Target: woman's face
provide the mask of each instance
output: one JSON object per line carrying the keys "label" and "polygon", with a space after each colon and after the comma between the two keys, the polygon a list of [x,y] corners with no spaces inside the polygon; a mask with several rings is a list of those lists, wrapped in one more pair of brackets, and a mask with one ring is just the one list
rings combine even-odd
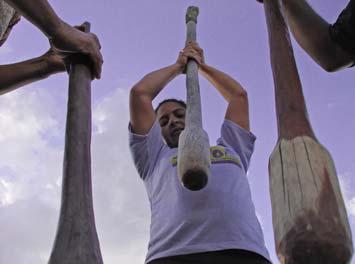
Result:
{"label": "woman's face", "polygon": [[157,112],[157,116],[159,123],[161,127],[162,135],[164,139],[169,147],[174,148],[178,147],[178,143],[180,134],[185,128],[185,114],[186,110],[183,106],[178,103],[174,102],[167,102],[162,104],[159,108]]}

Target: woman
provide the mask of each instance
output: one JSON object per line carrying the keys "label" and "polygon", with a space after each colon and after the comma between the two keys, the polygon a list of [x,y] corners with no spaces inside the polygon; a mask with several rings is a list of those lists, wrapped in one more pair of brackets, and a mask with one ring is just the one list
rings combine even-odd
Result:
{"label": "woman", "polygon": [[[202,49],[196,43],[190,42],[179,55],[176,63],[147,75],[132,88],[130,99],[130,146],[136,167],[146,187],[151,206],[151,225],[149,246],[146,262],[150,264],[221,263],[269,263],[269,256],[264,244],[263,234],[256,216],[246,175],[254,145],[255,137],[249,130],[248,100],[246,91],[231,77],[205,63]],[[154,110],[151,102],[171,80],[183,72],[189,58],[196,60],[200,71],[219,91],[228,103],[225,119],[221,128],[221,136],[217,142],[217,146],[211,148],[211,174],[208,184],[204,189],[194,192],[187,190],[180,184],[177,173],[176,160],[179,135],[185,126],[185,103],[174,99],[165,100]]]}

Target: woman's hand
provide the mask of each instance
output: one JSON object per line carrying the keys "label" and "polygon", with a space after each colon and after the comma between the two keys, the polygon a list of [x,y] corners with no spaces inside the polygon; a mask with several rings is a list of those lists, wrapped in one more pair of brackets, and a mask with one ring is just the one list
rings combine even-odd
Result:
{"label": "woman's hand", "polygon": [[181,51],[180,51],[176,64],[180,66],[181,72],[185,72],[185,70],[188,60],[191,59],[195,60],[198,64],[200,66],[204,64],[204,57],[203,50],[199,47],[197,43],[191,41],[186,44],[185,48]]}

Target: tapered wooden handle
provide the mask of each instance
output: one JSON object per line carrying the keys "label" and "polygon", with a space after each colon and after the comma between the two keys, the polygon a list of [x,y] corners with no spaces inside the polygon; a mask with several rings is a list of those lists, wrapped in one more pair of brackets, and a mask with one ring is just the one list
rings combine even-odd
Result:
{"label": "tapered wooden handle", "polygon": [[338,263],[346,264],[350,262],[352,251],[352,241],[350,228],[333,160],[330,154],[317,140],[313,132],[308,116],[304,98],[287,26],[285,22],[279,0],[264,0],[264,4],[269,36],[271,62],[274,80],[279,140],[269,160],[270,189],[275,240],[277,253],[281,264],[301,264],[318,263],[327,264]]}
{"label": "tapered wooden handle", "polygon": [[[71,63],[69,79],[69,91],[64,156],[62,192],[62,197],[60,215],[56,236],[49,262],[49,264],[103,264],[101,255],[98,237],[96,231],[93,207],[92,194],[91,171],[91,155],[90,151],[91,139],[91,73],[87,58],[82,55],[73,55]],[[84,26],[87,33],[89,30],[90,24],[87,22]]]}
{"label": "tapered wooden handle", "polygon": [[197,19],[199,12],[199,11],[198,7],[193,6],[189,6],[191,7],[188,7],[186,14],[186,23],[190,22],[191,21],[195,23],[196,25],[197,23]]}
{"label": "tapered wooden handle", "polygon": [[[185,121],[185,128],[179,137],[178,158],[178,171],[182,184],[187,188],[194,191],[202,189],[207,184],[210,171],[210,160],[209,141],[207,133],[202,129],[202,121],[201,104],[198,74],[198,65],[196,61],[190,59],[187,64],[186,73],[187,101],[187,109]],[[196,26],[198,11],[198,7],[188,7],[186,16],[187,28],[187,36],[186,41],[196,41]]]}

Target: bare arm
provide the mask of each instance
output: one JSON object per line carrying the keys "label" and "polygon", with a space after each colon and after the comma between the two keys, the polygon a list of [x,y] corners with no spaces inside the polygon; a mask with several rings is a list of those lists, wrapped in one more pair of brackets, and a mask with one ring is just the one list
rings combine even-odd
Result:
{"label": "bare arm", "polygon": [[330,25],[323,18],[319,16],[305,0],[283,0],[284,9],[289,26],[295,38],[302,48],[323,68],[327,71],[335,71],[345,67],[349,66],[353,63],[353,59],[351,55],[340,47],[337,43],[332,40],[329,33],[329,29]]}
{"label": "bare arm", "polygon": [[225,118],[234,122],[245,129],[249,131],[250,129],[248,102],[247,92],[243,88],[238,82],[224,72],[218,70],[213,67],[208,65],[204,62],[204,58],[203,51],[196,43],[192,43],[188,46],[192,48],[192,53],[197,52],[200,57],[198,61],[199,63],[199,69],[202,74],[206,79],[210,81],[213,86],[219,91],[228,103],[228,105],[226,113]]}
{"label": "bare arm", "polygon": [[143,135],[148,133],[154,122],[156,117],[152,104],[153,99],[155,98],[166,85],[178,75],[182,73],[186,66],[188,58],[192,58],[200,63],[200,58],[197,54],[192,52],[190,48],[185,48],[179,54],[177,61],[173,64],[169,66],[150,73],[148,74],[131,89],[130,96],[130,122],[134,133]]}
{"label": "bare arm", "polygon": [[29,60],[22,62],[6,65],[0,65],[0,95],[1,95],[14,90],[22,86],[47,77],[52,74],[60,72],[66,70],[62,59],[59,55],[55,54],[50,50],[45,54],[39,57]]}
{"label": "bare arm", "polygon": [[228,105],[226,113],[225,118],[232,121],[245,129],[249,131],[250,129],[248,101],[247,93],[239,83],[228,75],[206,64],[202,64],[200,68],[201,73],[211,82],[224,97],[228,103]]}
{"label": "bare arm", "polygon": [[133,132],[139,134],[143,135],[148,133],[154,122],[156,117],[155,112],[153,108],[152,101],[169,82],[182,72],[182,67],[177,64],[173,64],[173,65],[166,67],[148,74],[142,79],[131,89],[130,96],[130,121],[132,128]]}
{"label": "bare arm", "polygon": [[50,40],[58,50],[73,53],[81,53],[89,56],[93,63],[93,73],[96,78],[100,78],[101,74],[101,69],[103,61],[100,51],[100,44],[98,38],[93,33],[85,33],[69,25],[60,19],[51,7],[47,0],[5,0],[30,21],[38,27]]}
{"label": "bare arm", "polygon": [[56,14],[49,4],[46,0],[34,0],[30,1],[26,0],[4,0],[12,6],[23,15],[40,29],[47,37],[51,37],[56,34],[57,29],[60,27],[63,22]]}

